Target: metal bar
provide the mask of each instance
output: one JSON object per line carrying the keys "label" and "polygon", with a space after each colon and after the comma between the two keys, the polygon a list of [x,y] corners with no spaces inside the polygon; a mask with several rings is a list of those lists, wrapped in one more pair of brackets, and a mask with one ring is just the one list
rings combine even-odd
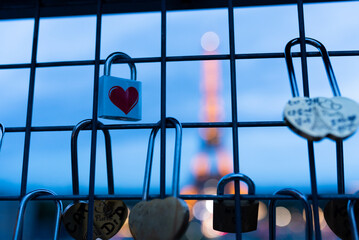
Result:
{"label": "metal bar", "polygon": [[[223,128],[232,127],[232,122],[193,122],[189,123],[182,123],[182,128]],[[237,122],[236,126],[242,128],[247,127],[287,127],[284,121],[254,121],[252,122]],[[151,129],[157,126],[156,124],[115,124],[105,125],[102,127],[99,126],[98,129],[118,130],[123,129]],[[39,126],[37,127],[31,127],[31,132],[39,132],[60,131],[72,131],[75,126]],[[10,127],[5,129],[5,133],[24,132],[26,128],[24,127]],[[167,124],[165,128],[173,128],[173,126]],[[83,130],[90,130],[90,128],[88,127]]]}
{"label": "metal bar", "polygon": [[[308,154],[309,162],[310,178],[312,195],[313,199],[312,198],[314,218],[315,232],[315,240],[321,240],[321,235],[319,218],[318,205],[318,199],[317,184],[315,163],[314,148],[313,141],[307,141],[308,148]],[[303,88],[304,96],[309,98],[308,70],[307,67],[307,62],[306,45],[305,38],[304,17],[304,13],[303,0],[298,0],[297,4],[298,12],[299,33],[300,37],[301,60],[302,68]]]}
{"label": "metal bar", "polygon": [[91,149],[90,168],[89,191],[88,214],[87,239],[93,239],[93,228],[94,206],[95,179],[96,155],[97,132],[97,128],[98,108],[98,93],[99,77],[100,57],[101,35],[102,13],[102,0],[97,0],[97,11],[96,34],[96,43],[95,56],[94,79],[93,106],[92,121]]}
{"label": "metal bar", "polygon": [[[217,54],[215,55],[203,55],[181,56],[171,56],[165,57],[166,62],[194,61],[217,60],[229,60],[231,55],[225,54]],[[36,63],[36,68],[52,67],[73,66],[88,66],[96,64],[94,60],[79,60],[77,61],[71,61],[49,62],[44,62]],[[280,58],[284,58],[284,53],[278,52],[280,53],[251,53],[235,54],[235,59],[263,59]],[[348,51],[328,51],[329,56],[334,57],[338,57],[359,56],[359,50],[350,50]],[[0,64],[0,69],[17,69],[30,68],[32,63],[21,63],[19,64]],[[130,62],[139,63],[148,63],[161,62],[161,57],[147,57],[145,58],[133,58]],[[320,57],[320,52],[307,52],[307,57]],[[128,63],[130,60],[123,59],[115,60],[115,64],[124,63]],[[291,57],[301,57],[300,52],[293,52]],[[100,60],[100,64],[104,64],[105,60]]]}
{"label": "metal bar", "polygon": [[336,149],[337,167],[337,182],[338,194],[344,194],[345,192],[345,183],[344,164],[344,160],[343,141],[341,140],[337,140],[336,143]]}
{"label": "metal bar", "polygon": [[[75,16],[80,15],[91,15],[96,14],[96,1],[46,1],[46,5],[42,6],[42,12],[41,17]],[[103,13],[119,13],[160,11],[161,7],[156,0],[150,1],[105,1],[103,8]],[[0,19],[27,18],[34,16],[34,10],[33,1],[23,1],[3,0],[0,11]],[[168,10],[185,10],[202,9],[223,8],[227,6],[226,1],[224,0],[216,0],[188,1],[172,0],[168,2]],[[255,1],[249,0],[234,1],[234,7],[263,6],[290,4],[295,4],[296,0],[257,0]],[[336,2],[346,2],[351,0],[305,0],[304,3]]]}
{"label": "metal bar", "polygon": [[166,0],[162,0],[161,3],[161,132],[160,155],[160,194],[161,198],[165,198],[166,182],[166,142],[166,39],[167,41],[166,34],[167,34],[166,29],[167,25],[166,16],[167,12],[166,7]]}
{"label": "metal bar", "polygon": [[[178,197],[185,200],[207,200],[230,199],[235,199],[235,195],[224,195],[220,196],[214,195],[205,195],[207,194],[199,195],[190,195],[182,194]],[[128,194],[117,194],[111,195],[105,194],[97,194],[99,195],[94,195],[94,199],[99,199],[104,200],[111,199],[134,200],[138,201],[142,199],[143,195]],[[241,195],[241,199],[246,200],[295,200],[291,197],[285,196],[275,196],[271,194],[256,194],[254,195]],[[49,196],[38,197],[36,200],[89,200],[89,195],[57,195],[53,197]],[[352,194],[345,194],[341,195],[335,194],[318,194],[318,200],[329,200],[333,199],[352,200],[359,200],[359,196],[356,196]],[[21,200],[21,196],[7,196],[3,195],[5,196],[0,196],[0,201],[17,201]],[[159,198],[161,196],[158,194],[149,195],[149,199]],[[306,195],[308,200],[312,199],[312,195]],[[165,196],[170,196],[169,194]]]}
{"label": "metal bar", "polygon": [[[237,115],[238,115],[237,108],[237,99],[236,76],[236,63],[235,54],[234,19],[234,15],[233,2],[232,0],[228,0],[228,12],[229,34],[230,60],[230,70],[231,92],[231,102],[232,122],[233,160],[233,165],[234,173],[240,173],[239,156],[238,129],[237,124],[238,120]],[[242,238],[241,206],[240,199],[240,185],[239,181],[235,181],[235,205],[236,233],[236,239],[241,240]]]}
{"label": "metal bar", "polygon": [[30,72],[29,89],[28,93],[27,112],[25,132],[24,150],[23,157],[22,175],[21,182],[21,186],[20,195],[25,196],[27,189],[28,170],[29,164],[30,142],[31,134],[31,130],[33,110],[34,94],[35,83],[36,63],[37,56],[38,40],[39,32],[40,10],[40,4],[39,0],[36,1],[35,16],[34,24],[33,41],[32,48],[31,67]]}

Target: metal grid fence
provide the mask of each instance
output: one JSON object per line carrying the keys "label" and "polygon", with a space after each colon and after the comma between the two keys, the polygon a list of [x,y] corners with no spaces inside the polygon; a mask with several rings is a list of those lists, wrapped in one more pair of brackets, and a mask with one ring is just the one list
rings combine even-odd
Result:
{"label": "metal grid fence", "polygon": [[[160,148],[160,198],[165,197],[166,154],[166,128],[173,127],[165,124],[166,115],[166,64],[170,62],[212,60],[229,60],[230,64],[231,99],[231,110],[232,118],[230,122],[200,122],[182,123],[183,128],[231,128],[233,139],[233,168],[235,173],[240,172],[240,167],[238,133],[238,128],[249,127],[263,128],[268,127],[286,127],[285,123],[281,121],[257,121],[245,122],[239,121],[237,110],[237,98],[236,59],[259,59],[284,58],[284,53],[270,53],[236,54],[234,36],[234,7],[242,5],[229,0],[225,2],[219,1],[218,6],[211,1],[207,4],[215,4],[211,7],[226,7],[228,11],[229,35],[229,54],[185,56],[166,56],[166,35],[167,23],[166,14],[169,9],[168,6],[181,8],[181,3],[163,0],[147,4],[140,5],[139,11],[153,10],[151,6],[159,7],[161,14],[161,57],[134,58],[132,62],[139,63],[157,62],[161,64],[161,122],[160,126],[161,131]],[[21,189],[18,196],[1,196],[0,200],[19,200],[27,193],[27,189],[31,136],[32,132],[41,132],[72,131],[75,126],[33,126],[32,121],[34,96],[35,76],[36,69],[57,66],[78,66],[89,65],[94,66],[94,73],[93,110],[92,119],[93,123],[97,123],[98,115],[98,82],[100,65],[105,63],[100,57],[101,26],[102,14],[110,9],[103,1],[98,0],[96,8],[96,43],[94,60],[51,62],[37,62],[37,55],[40,18],[44,16],[57,15],[55,10],[45,12],[46,5],[37,0],[33,7],[16,13],[12,10],[6,13],[6,2],[2,8],[2,18],[16,18],[20,15],[35,18],[34,27],[31,63],[19,64],[6,64],[0,65],[0,69],[30,69],[30,80],[28,92],[26,127],[12,127],[6,128],[6,133],[25,132],[25,137],[21,183]],[[314,231],[315,239],[322,239],[321,235],[318,211],[318,201],[332,199],[359,199],[359,196],[345,194],[344,182],[343,149],[342,141],[336,141],[337,159],[337,194],[318,194],[313,141],[307,141],[310,174],[311,194],[307,197],[313,203],[314,223]],[[95,176],[96,148],[98,124],[91,124],[91,142],[90,178],[88,195],[63,195],[38,197],[42,199],[80,200],[89,200],[89,225],[92,226],[93,206],[95,199],[107,199],[140,200],[141,196],[121,195],[95,195]],[[304,95],[309,96],[307,64],[307,57],[315,57],[320,55],[316,52],[307,52],[305,42],[304,17],[303,0],[293,1],[280,1],[281,4],[296,4],[298,13],[300,46],[301,51],[293,54],[293,57],[301,58]],[[289,200],[293,198],[286,196],[276,196],[269,194],[245,195],[239,196],[239,182],[236,183],[234,199],[238,207],[240,199],[272,200],[276,199]],[[120,129],[151,129],[159,125],[154,124],[117,124],[105,125],[100,128],[109,130]],[[95,1],[91,1],[91,8],[84,3],[80,5],[85,11],[74,12],[68,11],[64,8],[59,7],[58,15],[66,15],[87,14],[92,11]],[[212,195],[180,195],[183,200],[213,200],[218,198]],[[359,50],[352,51],[330,51],[329,56],[359,56]],[[242,6],[279,4],[279,1],[243,1]],[[203,1],[199,1],[197,5],[189,1],[188,5],[193,4],[192,8],[199,9],[208,7]],[[240,220],[236,222],[237,230],[236,239],[242,239]],[[240,219],[240,208],[236,207],[236,219]],[[135,7],[127,7],[128,12],[137,12]],[[88,228],[88,238],[92,239],[91,227]],[[117,63],[127,63],[128,60],[117,60]]]}

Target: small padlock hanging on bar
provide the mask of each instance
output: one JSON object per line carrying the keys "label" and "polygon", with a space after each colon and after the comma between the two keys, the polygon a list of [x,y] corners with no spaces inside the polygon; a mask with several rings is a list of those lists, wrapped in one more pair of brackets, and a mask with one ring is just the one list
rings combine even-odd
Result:
{"label": "small padlock hanging on bar", "polygon": [[354,216],[359,216],[359,204],[356,203],[356,201],[349,201],[346,199],[332,199],[325,205],[324,212],[324,217],[330,229],[340,238],[346,240],[351,240],[353,239],[358,240],[354,237],[357,237],[357,229],[356,229],[356,234],[352,234],[353,230],[354,224],[358,227],[354,218]]}
{"label": "small padlock hanging on bar", "polygon": [[[278,191],[273,194],[276,195],[280,195],[291,196],[298,200],[302,201],[302,202],[304,206],[306,223],[306,239],[311,240],[312,240],[313,232],[312,214],[312,210],[310,205],[305,195],[298,191],[294,189],[292,189],[286,188],[288,189],[283,189]],[[274,199],[276,200],[271,200],[269,203],[269,238],[270,240],[274,240],[276,235],[275,226],[276,219],[275,214],[276,203],[278,199]]]}
{"label": "small padlock hanging on bar", "polygon": [[[235,201],[235,200],[230,199],[221,199],[217,200],[214,200],[213,209],[213,229],[219,231],[233,233],[237,232],[236,229]],[[240,200],[241,214],[241,228],[243,233],[246,232],[255,231],[257,228],[258,214],[259,202],[256,200]],[[224,188],[227,183],[231,181],[238,180],[242,180],[247,184],[248,188],[248,195],[255,195],[255,186],[253,181],[247,176],[243,174],[239,173],[233,173],[223,176],[218,183],[217,188],[217,195],[221,197],[224,193]]]}
{"label": "small padlock hanging on bar", "polygon": [[328,54],[323,44],[314,39],[306,38],[305,43],[316,47],[319,51],[322,57],[329,81],[334,97],[330,98],[320,97],[311,98],[305,97],[299,97],[299,93],[295,75],[291,53],[291,48],[300,43],[300,38],[295,38],[287,43],[285,50],[285,56],[293,98],[289,100],[285,106],[283,116],[286,123],[294,132],[307,139],[313,141],[318,141],[325,137],[328,137],[334,140],[339,140],[344,139],[350,136],[355,132],[359,125],[359,105],[353,100],[341,96],[337,82],[330,62]]}
{"label": "small padlock hanging on bar", "polygon": [[3,140],[3,139],[5,132],[5,126],[4,128],[3,124],[0,123],[0,151],[1,149],[2,144]]}
{"label": "small padlock hanging on bar", "polygon": [[[352,236],[351,240],[359,240],[358,230],[358,226],[356,218],[357,215],[358,217],[358,214],[355,215],[355,211],[354,210],[356,203],[357,200],[349,200],[348,202],[347,209],[349,217],[350,226],[351,230],[351,236]],[[358,191],[356,194],[357,196],[359,193]]]}
{"label": "small padlock hanging on bar", "polygon": [[173,183],[173,195],[164,199],[156,199],[148,201],[151,171],[153,159],[154,143],[159,127],[156,127],[152,130],[149,140],[143,189],[143,196],[142,201],[136,204],[131,210],[129,218],[129,226],[134,239],[139,240],[179,240],[187,228],[189,220],[189,210],[185,201],[178,198],[179,194],[180,157],[181,151],[182,128],[180,123],[174,118],[167,118],[166,122],[172,123],[175,127],[176,132],[174,156]]}
{"label": "small padlock hanging on bar", "polygon": [[[128,214],[128,208],[122,200],[94,200],[94,206],[93,235],[93,240],[100,238],[101,239],[109,239],[115,235],[121,228],[125,222]],[[67,206],[64,213],[63,219],[66,230],[71,236],[77,240],[81,240],[86,238],[88,228],[88,203],[83,201],[79,202],[75,202]],[[77,143],[79,132],[92,125],[92,119],[82,121],[73,128],[71,139],[71,153],[73,195],[79,195],[79,181],[78,164]],[[114,195],[114,184],[112,160],[111,140],[110,135],[108,130],[103,128],[103,124],[98,121],[98,127],[103,131],[105,139],[106,158],[108,185],[108,195]]]}
{"label": "small padlock hanging on bar", "polygon": [[[17,240],[21,239],[22,233],[21,233],[23,226],[24,217],[26,208],[29,201],[39,196],[47,195],[51,195],[55,196],[57,195],[53,192],[49,190],[43,189],[40,189],[30,192],[23,197],[20,203],[17,220],[15,227],[15,230],[13,240]],[[57,205],[56,224],[55,222],[54,240],[57,240],[60,231],[61,223],[61,218],[63,209],[63,205],[61,201],[62,200],[55,200]]]}
{"label": "small padlock hanging on bar", "polygon": [[134,62],[129,62],[131,73],[131,79],[127,79],[111,76],[110,77],[112,63],[116,59],[132,59],[127,54],[120,52],[115,52],[108,56],[104,65],[104,76],[100,77],[99,82],[99,98],[98,116],[101,118],[131,121],[139,121],[142,117],[141,82],[136,81],[136,68]]}

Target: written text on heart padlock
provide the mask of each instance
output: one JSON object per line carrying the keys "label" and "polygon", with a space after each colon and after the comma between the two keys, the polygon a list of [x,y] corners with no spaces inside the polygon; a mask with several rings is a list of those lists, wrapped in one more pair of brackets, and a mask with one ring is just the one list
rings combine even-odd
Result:
{"label": "written text on heart padlock", "polygon": [[331,199],[326,205],[324,209],[324,216],[327,223],[330,229],[340,238],[346,240],[358,240],[358,232],[357,228],[358,228],[357,220],[359,220],[359,204],[355,200],[339,199]]}
{"label": "written text on heart padlock", "polygon": [[[217,200],[214,200],[213,209],[213,229],[218,231],[234,233],[236,232],[236,222],[235,203],[235,199],[221,199]],[[241,218],[241,228],[242,232],[248,232],[256,230],[257,228],[258,213],[259,203],[257,200],[240,200]],[[217,196],[223,196],[224,192],[224,188],[227,183],[231,181],[237,180],[241,180],[245,182],[248,186],[248,194],[252,196],[255,192],[255,186],[253,181],[247,176],[243,174],[239,173],[233,173],[223,176],[218,183],[217,188]]]}
{"label": "written text on heart padlock", "polygon": [[136,68],[134,63],[130,61],[129,64],[131,72],[131,79],[127,79],[111,76],[110,75],[112,62],[118,59],[125,59],[132,60],[127,54],[120,52],[115,52],[108,56],[104,65],[104,76],[100,77],[99,82],[99,101],[98,114],[100,118],[133,121],[139,121],[142,117],[141,113],[142,109],[141,92],[141,82],[136,81]]}
{"label": "written text on heart padlock", "polygon": [[[17,221],[15,226],[15,230],[13,240],[17,240],[22,239],[22,233],[24,217],[26,208],[29,201],[39,196],[48,195],[56,196],[57,195],[53,192],[49,190],[45,189],[40,189],[30,192],[24,196],[21,200],[18,212]],[[61,200],[55,200],[57,205],[57,210],[55,226],[54,235],[54,240],[57,240],[60,230],[61,224],[61,220],[63,208],[63,205]],[[25,238],[23,239],[27,239],[29,238]]]}
{"label": "written text on heart padlock", "polygon": [[[111,238],[120,230],[126,219],[128,212],[127,207],[123,201],[119,200],[94,200],[94,214],[92,230],[93,230],[93,240],[101,238],[100,239],[106,240]],[[68,233],[77,240],[86,239],[88,228],[88,202],[74,202],[66,207],[63,218],[64,225]],[[92,125],[92,120],[88,119],[81,122],[75,126],[72,133],[71,142],[72,179],[73,189],[73,195],[79,195],[79,185],[78,164],[77,143],[79,132],[84,129]],[[114,184],[112,160],[111,141],[110,135],[108,130],[103,128],[103,124],[98,121],[98,127],[102,129],[105,138],[106,156],[108,187],[108,195],[114,195]]]}
{"label": "written text on heart padlock", "polygon": [[[296,199],[301,201],[303,204],[305,212],[306,226],[306,239],[311,240],[312,240],[313,232],[312,214],[312,210],[310,205],[305,195],[295,189],[287,188],[286,189],[282,189],[274,193],[274,195],[281,195],[290,196]],[[269,211],[269,240],[273,240],[276,239],[276,230],[275,226],[276,220],[276,213],[275,209],[276,207],[276,203],[278,199],[273,199],[275,200],[270,200],[268,209]]]}
{"label": "written text on heart padlock", "polygon": [[341,96],[337,82],[330,62],[328,54],[323,44],[314,39],[308,38],[305,39],[306,44],[312,45],[318,49],[322,57],[330,85],[334,95],[332,98],[320,97],[311,98],[305,97],[299,97],[299,93],[295,75],[291,53],[291,48],[300,43],[300,39],[296,38],[288,42],[285,48],[285,56],[290,82],[293,98],[289,100],[285,106],[283,114],[285,122],[294,132],[307,139],[313,141],[318,141],[325,137],[328,137],[334,140],[339,140],[344,139],[352,135],[356,130],[359,125],[359,105],[353,100]]}
{"label": "written text on heart padlock", "polygon": [[175,125],[176,132],[174,160],[173,181],[173,196],[162,199],[155,199],[148,201],[151,171],[153,159],[153,154],[155,137],[159,129],[158,127],[154,128],[151,133],[148,146],[144,183],[142,201],[136,204],[132,209],[129,216],[129,226],[134,239],[139,240],[179,240],[187,228],[189,220],[189,210],[187,204],[183,200],[178,198],[179,194],[179,182],[181,143],[182,135],[181,125],[175,118],[167,118],[166,121]]}

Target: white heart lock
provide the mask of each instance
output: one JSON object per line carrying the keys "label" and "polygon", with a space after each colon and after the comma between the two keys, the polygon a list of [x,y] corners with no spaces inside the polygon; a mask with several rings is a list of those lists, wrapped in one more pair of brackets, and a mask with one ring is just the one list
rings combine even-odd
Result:
{"label": "white heart lock", "polygon": [[308,38],[305,39],[306,43],[311,45],[317,48],[321,54],[329,81],[334,97],[330,98],[320,97],[311,98],[307,97],[299,97],[299,93],[294,71],[291,55],[291,48],[295,45],[300,43],[299,37],[292,40],[286,45],[285,52],[285,56],[293,98],[289,100],[285,106],[283,114],[284,120],[289,127],[297,134],[311,141],[317,141],[322,139],[328,137],[334,140],[341,140],[350,136],[355,132],[359,125],[359,105],[353,100],[341,96],[337,82],[330,62],[328,54],[323,44],[314,39]]}

